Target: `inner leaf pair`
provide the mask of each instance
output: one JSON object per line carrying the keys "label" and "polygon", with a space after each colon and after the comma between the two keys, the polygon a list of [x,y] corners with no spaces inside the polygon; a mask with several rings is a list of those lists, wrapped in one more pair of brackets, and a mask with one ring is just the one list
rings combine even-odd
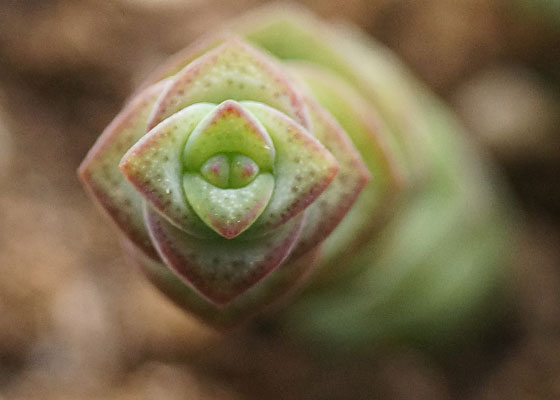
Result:
{"label": "inner leaf pair", "polygon": [[[248,229],[262,216],[259,226],[276,227],[287,220],[286,214],[292,211],[299,200],[297,193],[304,195],[315,185],[326,186],[336,173],[337,163],[329,152],[302,127],[280,112],[261,103],[226,100],[218,106],[206,103],[201,103],[187,107],[156,126],[124,155],[120,165],[122,172],[132,184],[150,200],[150,192],[165,192],[166,178],[170,171],[178,171],[172,164],[180,161],[183,167],[182,176],[173,179],[182,179],[185,199],[196,214],[207,226],[223,237],[230,239],[236,237]],[[277,194],[283,194],[285,186],[291,190],[291,195],[273,199],[274,188],[281,185],[282,189]],[[181,225],[181,219],[169,219],[186,232],[193,233],[190,227]],[[154,202],[154,206],[167,216],[168,206],[158,207],[162,202]],[[283,214],[285,219],[278,220]]]}
{"label": "inner leaf pair", "polygon": [[213,110],[199,123],[187,140],[183,156],[184,173],[183,180],[184,191],[188,201],[200,218],[210,227],[225,238],[234,238],[246,230],[261,215],[271,198],[274,186],[273,171],[275,151],[272,141],[266,130],[258,120],[240,104],[232,100],[227,100]]}

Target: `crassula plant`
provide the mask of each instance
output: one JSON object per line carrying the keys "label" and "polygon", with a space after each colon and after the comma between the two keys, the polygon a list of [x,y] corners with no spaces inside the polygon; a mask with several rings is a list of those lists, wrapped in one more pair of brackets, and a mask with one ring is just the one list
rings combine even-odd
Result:
{"label": "crassula plant", "polygon": [[253,13],[194,43],[154,72],[104,132],[79,168],[81,180],[122,231],[127,254],[143,269],[151,281],[178,304],[210,325],[227,328],[263,313],[282,298],[290,299],[283,318],[294,330],[329,341],[358,344],[414,332],[446,332],[466,320],[500,283],[506,224],[499,198],[483,161],[470,147],[454,118],[389,52],[352,27],[323,23],[302,9],[275,7]]}

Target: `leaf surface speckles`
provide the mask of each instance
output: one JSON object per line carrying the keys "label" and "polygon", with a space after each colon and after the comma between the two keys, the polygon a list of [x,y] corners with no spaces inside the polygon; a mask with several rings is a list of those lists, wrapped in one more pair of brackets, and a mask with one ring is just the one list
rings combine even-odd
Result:
{"label": "leaf surface speckles", "polygon": [[113,121],[105,130],[90,151],[80,166],[79,173],[81,179],[89,191],[131,241],[141,248],[145,254],[157,259],[158,257],[152,245],[146,229],[142,215],[142,197],[124,177],[119,170],[119,162],[128,149],[146,134],[149,116],[158,97],[164,88],[169,82],[164,81],[149,87],[139,94]]}
{"label": "leaf surface speckles", "polygon": [[166,118],[187,106],[200,102],[220,103],[228,99],[240,101],[247,100],[262,102],[280,110],[304,126],[309,126],[308,116],[300,95],[288,78],[284,71],[278,66],[266,55],[240,40],[236,39],[230,39],[215,49],[210,51],[192,62],[176,75],[173,82],[157,102],[148,127],[153,127]]}
{"label": "leaf surface speckles", "polygon": [[279,266],[288,256],[298,237],[304,221],[303,215],[294,219],[268,235],[252,240],[239,237],[233,240],[218,237],[213,240],[197,239],[176,228],[147,205],[145,212],[145,218],[152,238],[161,257],[184,281],[212,303],[222,306],[226,305],[254,285]]}
{"label": "leaf surface speckles", "polygon": [[182,156],[185,142],[202,118],[215,109],[216,105],[205,103],[200,103],[184,109],[164,121],[153,129],[127,152],[120,163],[121,171],[128,180],[144,198],[173,224],[188,233],[201,237],[208,236],[211,232],[188,205],[183,192],[182,181]]}

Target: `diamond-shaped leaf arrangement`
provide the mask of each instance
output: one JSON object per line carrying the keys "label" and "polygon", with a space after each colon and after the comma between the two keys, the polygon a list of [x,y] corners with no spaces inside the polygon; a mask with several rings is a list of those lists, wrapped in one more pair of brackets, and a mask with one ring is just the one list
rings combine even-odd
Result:
{"label": "diamond-shaped leaf arrangement", "polygon": [[[102,136],[80,169],[82,179],[128,237],[127,252],[144,268],[150,279],[178,303],[209,323],[227,326],[258,312],[301,284],[324,252],[322,246],[352,209],[357,200],[367,204],[369,199],[359,199],[373,176],[368,149],[357,150],[342,121],[337,116],[354,114],[331,109],[336,102],[324,97],[296,67],[285,65],[279,60],[239,38],[223,33],[217,33],[197,43],[150,76],[149,80],[165,78],[140,92]],[[367,155],[365,164],[359,151]]]}

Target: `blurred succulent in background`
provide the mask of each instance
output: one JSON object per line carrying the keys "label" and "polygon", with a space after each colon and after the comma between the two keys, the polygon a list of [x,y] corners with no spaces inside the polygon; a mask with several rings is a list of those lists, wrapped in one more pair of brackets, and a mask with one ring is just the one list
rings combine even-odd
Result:
{"label": "blurred succulent in background", "polygon": [[466,141],[466,137],[448,110],[405,70],[393,54],[350,26],[324,24],[302,9],[278,6],[249,14],[222,31],[212,33],[172,58],[152,75],[101,136],[80,167],[79,174],[87,188],[112,217],[127,239],[125,249],[158,288],[180,305],[209,324],[220,327],[233,326],[271,305],[305,281],[308,286],[283,313],[292,330],[319,340],[357,346],[388,338],[439,337],[463,328],[502,283],[509,225],[507,212],[485,162]]}

